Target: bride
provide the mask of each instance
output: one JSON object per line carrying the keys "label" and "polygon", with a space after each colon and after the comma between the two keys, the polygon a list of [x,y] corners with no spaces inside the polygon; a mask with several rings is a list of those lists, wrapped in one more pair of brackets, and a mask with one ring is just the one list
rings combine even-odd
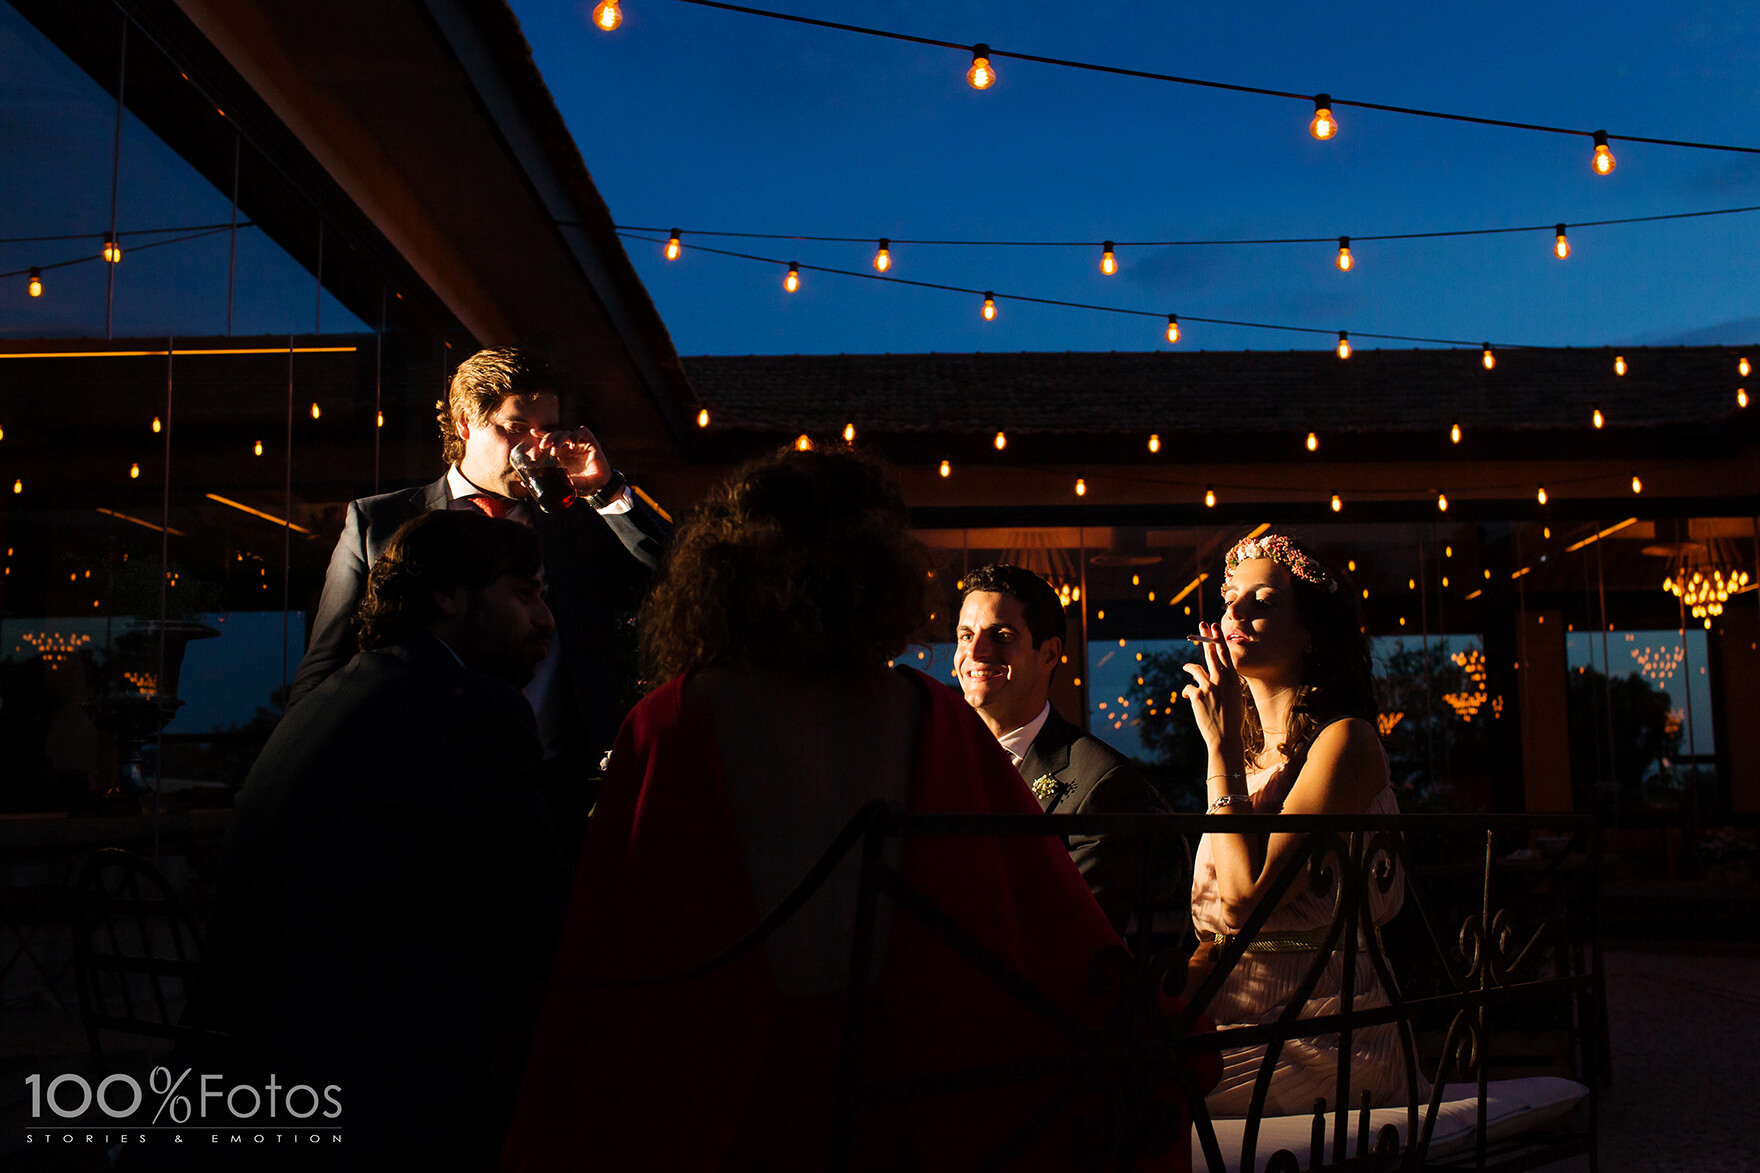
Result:
{"label": "bride", "polygon": [[[1221,624],[1200,624],[1204,662],[1185,666],[1194,679],[1184,690],[1209,753],[1206,786],[1211,814],[1392,814],[1398,811],[1376,727],[1369,651],[1349,593],[1340,591],[1337,576],[1285,536],[1267,535],[1238,543],[1227,555]],[[1220,1028],[1276,1021],[1313,964],[1333,912],[1334,892],[1315,894],[1300,876],[1286,891],[1207,1009]],[[1191,915],[1201,943],[1194,968],[1215,957],[1254,913],[1304,838],[1301,834],[1207,833],[1195,856]],[[1266,1115],[1306,1114],[1322,1096],[1335,1109],[1339,1035],[1292,1039],[1282,1045],[1263,1110]],[[1375,1106],[1406,1102],[1405,1062],[1396,1027],[1385,1024],[1352,1032],[1349,1085],[1353,1101],[1367,1089]],[[1215,1115],[1246,1115],[1266,1050],[1259,1046],[1224,1051],[1224,1076],[1205,1102]],[[1303,1019],[1340,1012],[1344,960],[1341,942],[1303,1008]],[[1362,946],[1355,964],[1353,1008],[1385,1006],[1388,999]],[[1398,876],[1386,894],[1371,888],[1362,931],[1372,933],[1401,907],[1403,878]]]}

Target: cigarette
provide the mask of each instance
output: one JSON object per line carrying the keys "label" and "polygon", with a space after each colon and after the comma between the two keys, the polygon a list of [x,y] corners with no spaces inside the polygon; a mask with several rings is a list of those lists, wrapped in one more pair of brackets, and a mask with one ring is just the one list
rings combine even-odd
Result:
{"label": "cigarette", "polygon": [[1226,642],[1223,638],[1200,635],[1191,635],[1186,638],[1188,642],[1212,643],[1219,644]]}

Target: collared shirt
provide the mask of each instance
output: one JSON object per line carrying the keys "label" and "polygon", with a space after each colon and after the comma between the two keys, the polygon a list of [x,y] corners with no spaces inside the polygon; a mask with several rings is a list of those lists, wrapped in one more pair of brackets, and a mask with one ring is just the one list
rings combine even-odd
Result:
{"label": "collared shirt", "polygon": [[[538,726],[544,759],[549,760],[560,754],[565,741],[564,732],[572,716],[562,698],[565,690],[555,686],[562,653],[560,636],[551,639],[546,657],[537,667],[531,681],[522,691],[532,708]],[[494,495],[472,483],[455,464],[448,469],[447,482],[451,510],[477,510],[469,498],[481,495]],[[528,499],[511,499],[512,503],[505,516],[527,526],[532,526],[532,505]],[[632,509],[631,491],[627,485],[621,495],[598,512],[602,514],[622,513]]]}
{"label": "collared shirt", "polygon": [[1050,714],[1050,705],[1048,700],[1036,717],[1031,721],[1015,730],[1002,735],[998,739],[1001,745],[1011,756],[1017,769],[1022,765],[1025,754],[1042,729]]}

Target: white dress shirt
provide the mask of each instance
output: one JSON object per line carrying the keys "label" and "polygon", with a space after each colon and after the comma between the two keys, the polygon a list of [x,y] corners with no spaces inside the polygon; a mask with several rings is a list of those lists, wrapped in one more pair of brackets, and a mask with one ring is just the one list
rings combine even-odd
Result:
{"label": "white dress shirt", "polygon": [[1050,706],[1048,700],[1036,717],[1031,721],[1015,730],[1002,735],[998,739],[1003,748],[1010,754],[1017,769],[1023,764],[1025,754],[1042,729],[1050,714]]}

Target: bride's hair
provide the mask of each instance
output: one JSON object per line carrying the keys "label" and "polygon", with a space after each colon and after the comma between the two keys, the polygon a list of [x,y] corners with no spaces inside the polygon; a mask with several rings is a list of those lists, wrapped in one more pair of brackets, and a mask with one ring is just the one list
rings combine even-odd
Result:
{"label": "bride's hair", "polygon": [[[1327,724],[1342,717],[1356,717],[1374,723],[1379,710],[1373,692],[1372,660],[1367,638],[1360,624],[1356,596],[1349,590],[1328,591],[1291,573],[1292,588],[1298,617],[1312,640],[1312,648],[1304,660],[1295,704],[1278,750],[1291,762],[1305,755],[1315,736]],[[1265,734],[1246,682],[1241,680],[1244,703],[1243,742],[1249,761],[1265,748]]]}

